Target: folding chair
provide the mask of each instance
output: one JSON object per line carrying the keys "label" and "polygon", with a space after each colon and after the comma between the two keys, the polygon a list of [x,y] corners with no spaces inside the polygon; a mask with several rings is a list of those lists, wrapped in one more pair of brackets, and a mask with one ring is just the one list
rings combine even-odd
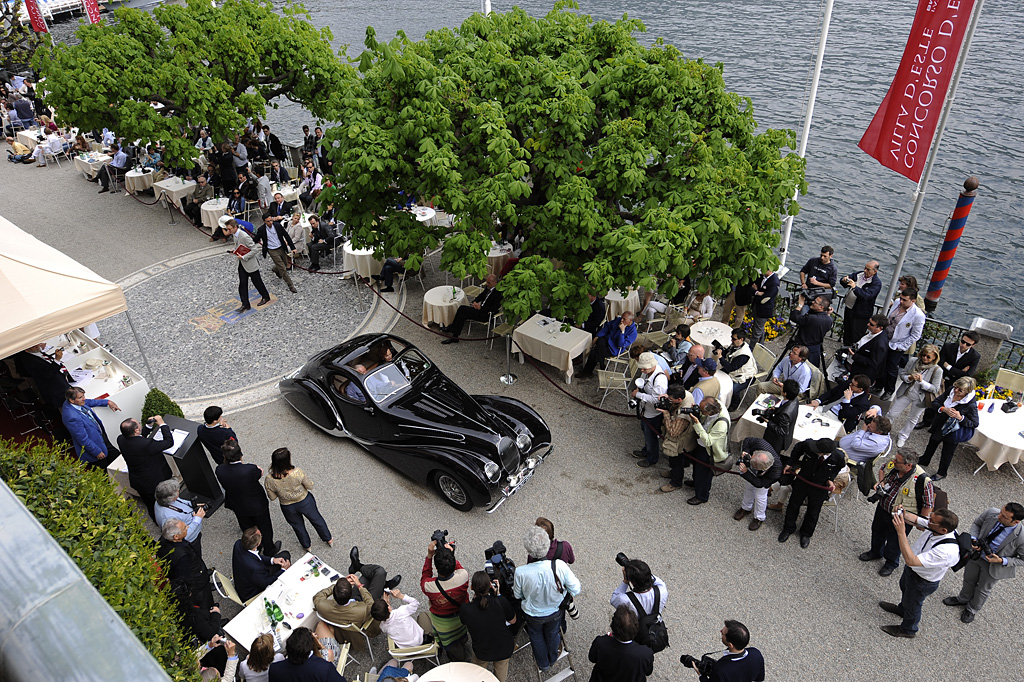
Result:
{"label": "folding chair", "polygon": [[389,653],[400,665],[405,662],[425,659],[428,660],[433,660],[435,666],[440,665],[438,656],[439,652],[439,646],[435,638],[430,644],[423,644],[413,647],[399,648],[389,635],[387,639]]}
{"label": "folding chair", "polygon": [[[350,633],[357,633],[363,637],[366,643],[367,650],[371,658],[371,662],[375,665],[375,659],[372,648],[370,638],[366,630],[373,622],[372,618],[368,620],[358,627],[355,623],[343,624],[339,624],[324,618],[321,614],[316,613],[320,620],[338,630]],[[358,665],[362,665],[356,658],[349,653],[346,658],[352,658]]]}
{"label": "folding chair", "polygon": [[622,372],[611,370],[596,369],[599,381],[599,389],[604,391],[601,402],[599,406],[602,407],[609,393],[614,391],[621,392],[628,400],[628,377]]}
{"label": "folding chair", "polygon": [[212,573],[212,578],[213,584],[216,590],[221,597],[228,599],[243,607],[255,600],[255,596],[251,598],[247,601],[243,601],[235,588],[231,579],[214,569]]}
{"label": "folding chair", "polygon": [[344,671],[349,659],[349,653],[351,645],[348,641],[340,645],[340,651],[336,665],[337,672],[344,677]]}
{"label": "folding chair", "polygon": [[1003,368],[998,368],[993,386],[989,388],[985,398],[991,399],[997,386],[1007,389],[1014,393],[1020,392],[1024,392],[1024,374]]}

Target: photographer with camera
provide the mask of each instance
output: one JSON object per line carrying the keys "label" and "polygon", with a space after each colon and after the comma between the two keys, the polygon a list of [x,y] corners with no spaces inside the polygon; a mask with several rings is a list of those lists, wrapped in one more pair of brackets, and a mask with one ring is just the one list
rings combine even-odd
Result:
{"label": "photographer with camera", "polygon": [[670,469],[659,471],[661,477],[670,479],[668,483],[661,486],[658,491],[665,493],[682,489],[685,468],[688,464],[688,460],[684,453],[693,453],[697,443],[691,414],[700,414],[700,408],[696,406],[692,396],[680,383],[671,383],[663,402],[657,406],[663,417],[663,427],[662,452],[668,460]]}
{"label": "photographer with camera", "polygon": [[[943,576],[960,560],[960,549],[954,533],[958,525],[958,515],[947,509],[936,510],[927,518],[905,513],[902,507],[897,507],[890,520],[890,524],[896,533],[900,550],[907,565],[900,580],[901,600],[899,604],[883,601],[879,601],[879,606],[886,611],[902,618],[900,625],[886,625],[880,628],[893,637],[913,638],[917,634],[923,603],[926,597],[936,591]],[[907,519],[912,519],[918,527],[926,529],[912,546],[907,537]]]}
{"label": "photographer with camera", "polygon": [[822,359],[822,345],[825,338],[832,327],[834,322],[832,317],[833,309],[827,296],[821,295],[814,297],[808,306],[806,296],[802,292],[790,315],[790,320],[797,328],[791,343],[805,346],[808,351],[808,360],[820,368],[823,366]]}
{"label": "photographer with camera", "polygon": [[834,295],[838,274],[837,267],[833,261],[834,251],[833,246],[825,245],[821,247],[819,258],[810,258],[799,272],[802,290],[806,298],[811,298],[818,295],[825,295],[830,301]]}
{"label": "photographer with camera", "polygon": [[[931,514],[935,503],[934,486],[918,463],[918,454],[907,451],[897,453],[889,463],[879,471],[879,482],[874,487],[874,493],[868,498],[868,502],[877,502],[871,529],[871,546],[869,550],[860,554],[858,558],[865,562],[883,558],[885,562],[878,572],[880,576],[889,576],[898,567],[900,554],[898,538],[892,522],[892,516],[898,507],[916,515],[926,518]],[[913,527],[908,525],[904,531],[908,532]]]}
{"label": "photographer with camera", "polygon": [[728,436],[731,423],[729,415],[717,398],[705,397],[699,404],[703,421],[694,414],[689,414],[697,440],[692,456],[695,461],[692,482],[686,481],[694,486],[694,496],[687,500],[688,505],[699,505],[708,502],[714,474],[711,466],[725,461],[728,457]]}
{"label": "photographer with camera", "polygon": [[682,365],[686,359],[688,353],[694,343],[690,336],[691,329],[689,325],[681,322],[675,329],[667,341],[663,344],[661,354],[673,367]]}
{"label": "photographer with camera", "polygon": [[636,386],[631,393],[631,406],[637,409],[645,444],[643,448],[632,452],[632,456],[639,459],[637,466],[643,468],[650,467],[657,463],[660,455],[659,439],[662,427],[663,416],[656,406],[660,397],[666,394],[668,387],[668,375],[658,364],[655,355],[649,352],[644,352],[639,357],[637,366],[642,375],[636,379]]}
{"label": "photographer with camera", "polygon": [[[581,587],[580,582],[565,562],[558,558],[548,561],[538,561],[526,564],[516,569],[513,587],[513,597],[521,600],[528,634],[539,671],[546,674],[558,657],[561,640],[561,625],[563,605],[569,596],[574,597],[580,593]],[[550,547],[550,539],[544,528],[534,525],[527,530],[523,544],[529,556],[537,559],[545,557]]]}
{"label": "photographer with camera", "polygon": [[472,654],[471,663],[485,668],[487,662],[493,662],[494,676],[501,682],[505,682],[508,672],[509,661],[514,650],[514,637],[509,626],[517,621],[515,609],[501,594],[501,582],[481,570],[473,574],[472,583],[473,599],[460,607],[460,618],[467,627],[472,640]]}
{"label": "photographer with camera", "polygon": [[[120,426],[121,435],[117,437],[117,445],[128,468],[129,482],[145,505],[150,516],[155,521],[154,505],[156,500],[155,491],[158,484],[172,478],[172,473],[163,451],[174,440],[170,428],[158,414],[146,420],[145,428],[136,420],[130,418],[123,421]],[[149,439],[150,434],[159,428],[161,440]]]}
{"label": "photographer with camera", "polygon": [[[829,406],[832,414],[838,419],[843,421],[845,430],[849,433],[853,432],[857,427],[858,422],[871,407],[869,391],[871,386],[871,381],[866,375],[858,374],[851,378],[847,386],[837,385],[826,391],[817,399],[809,402],[810,407]],[[876,407],[874,414],[880,414]]]}
{"label": "photographer with camera", "polygon": [[668,599],[667,587],[663,581],[652,573],[648,564],[640,560],[627,558],[626,554],[619,552],[614,559],[622,568],[623,581],[613,592],[609,603],[614,607],[626,606],[636,614],[639,620],[639,630],[635,640],[640,644],[650,647],[654,653],[658,653],[668,646],[668,633],[661,616]]}
{"label": "photographer with camera", "polygon": [[738,464],[739,473],[745,482],[744,492],[741,506],[732,517],[737,521],[741,521],[753,510],[754,516],[748,526],[748,530],[757,531],[766,519],[767,500],[770,487],[781,478],[783,466],[781,458],[767,441],[760,438],[748,437],[741,442],[741,454]]}
{"label": "photographer with camera", "polygon": [[447,531],[436,530],[431,537],[421,575],[421,590],[428,599],[430,616],[438,642],[452,661],[468,661],[467,638],[467,629],[459,617],[461,606],[469,601],[468,593],[470,574],[454,556],[454,542],[446,541]]}
{"label": "photographer with camera", "polygon": [[993,507],[986,510],[976,518],[970,528],[973,552],[965,567],[963,586],[958,595],[945,598],[942,603],[951,606],[966,606],[961,615],[961,621],[966,624],[973,622],[977,613],[986,602],[997,581],[1015,578],[1016,567],[1024,565],[1024,525],[1020,524],[1024,516],[1024,505],[1016,502],[1009,502],[1001,509]]}
{"label": "photographer with camera", "polygon": [[765,678],[765,669],[763,656],[759,650],[749,646],[749,632],[745,625],[735,620],[726,620],[720,632],[722,642],[727,648],[719,659],[715,660],[708,654],[703,655],[699,660],[692,656],[683,654],[680,659],[681,663],[698,671],[700,682],[763,682]]}
{"label": "photographer with camera", "polygon": [[[851,375],[865,375],[870,381],[872,386],[881,385],[885,372],[885,362],[888,351],[888,336],[885,332],[885,328],[888,323],[888,318],[882,314],[875,314],[870,317],[867,323],[866,332],[858,341],[851,346],[838,349],[836,355],[837,359]],[[845,380],[840,379],[836,382],[845,389],[849,381],[848,376]]]}
{"label": "photographer with camera", "polygon": [[717,340],[713,341],[712,355],[721,370],[728,374],[733,383],[732,398],[728,408],[730,412],[738,408],[744,391],[752,381],[757,372],[757,367],[750,348],[746,343],[746,334],[741,327],[737,327],[731,331],[731,343],[729,347],[722,346]]}
{"label": "photographer with camera", "polygon": [[807,548],[816,527],[822,506],[836,488],[833,480],[846,465],[845,456],[837,448],[834,440],[824,438],[816,440],[803,441],[796,446],[784,468],[782,481],[792,484],[792,491],[786,510],[783,527],[778,537],[779,543],[785,543],[796,530],[796,522],[802,506],[806,500],[807,509],[800,530],[800,547]]}
{"label": "photographer with camera", "polygon": [[783,402],[778,405],[761,410],[755,408],[752,412],[757,421],[765,425],[764,440],[770,444],[775,453],[784,453],[792,443],[800,406],[797,400],[800,393],[800,386],[794,379],[788,379],[783,382],[782,390],[783,394]]}
{"label": "photographer with camera", "polygon": [[594,638],[587,658],[595,665],[589,682],[646,682],[647,676],[653,673],[654,653],[650,648],[636,642],[639,626],[639,622],[635,612],[625,605],[620,605],[615,610],[611,623],[611,632]]}
{"label": "photographer with camera", "polygon": [[840,284],[849,290],[845,297],[844,327],[843,343],[848,346],[855,342],[865,331],[867,322],[874,310],[875,301],[881,290],[882,283],[878,275],[879,264],[877,260],[869,260],[862,271],[852,273],[840,279]]}

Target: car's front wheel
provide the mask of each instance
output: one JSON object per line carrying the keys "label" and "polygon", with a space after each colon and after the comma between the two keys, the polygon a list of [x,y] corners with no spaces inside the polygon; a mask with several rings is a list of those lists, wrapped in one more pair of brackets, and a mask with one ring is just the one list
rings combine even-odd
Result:
{"label": "car's front wheel", "polygon": [[448,504],[460,511],[467,511],[471,509],[473,504],[464,484],[456,477],[446,472],[438,472],[434,475],[433,484],[436,490]]}

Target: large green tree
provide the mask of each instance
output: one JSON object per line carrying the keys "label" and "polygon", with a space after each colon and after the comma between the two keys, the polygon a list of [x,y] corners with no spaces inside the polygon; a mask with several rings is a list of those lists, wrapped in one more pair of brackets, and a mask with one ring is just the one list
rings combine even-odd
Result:
{"label": "large green tree", "polygon": [[[798,210],[792,194],[805,189],[803,160],[786,150],[795,143],[793,131],[757,130],[751,100],[727,91],[720,66],[685,59],[679,50],[658,40],[649,48],[636,41],[643,24],[625,17],[611,25],[577,13],[574,2],[561,2],[542,20],[517,9],[505,14],[473,15],[458,29],[433,31],[416,43],[401,33],[388,43],[378,42],[370,27],[360,65],[364,79],[336,95],[339,122],[328,134],[335,171],[337,207],[358,243],[410,257],[410,267],[417,267],[422,253],[444,239],[443,266],[457,275],[484,275],[490,240],[510,226],[524,230],[528,254],[502,282],[507,311],[520,318],[548,303],[556,316],[584,317],[589,311],[586,291],[622,290],[635,284],[676,292],[676,277],[689,276],[720,294],[761,268],[778,263],[771,250],[778,244],[781,216]],[[397,209],[394,188],[429,199],[456,217],[454,229],[423,224]]]}
{"label": "large green tree", "polygon": [[[188,0],[185,5],[162,5],[149,13],[128,8],[115,11],[116,23],[83,24],[77,33],[81,43],[38,52],[34,63],[45,78],[46,100],[63,120],[85,129],[109,128],[128,138],[163,142],[172,161],[192,159],[191,145],[180,137],[185,126],[209,125],[215,140],[221,140],[242,129],[249,117],[265,115],[267,105],[280,96],[302,104],[317,118],[327,117],[329,96],[355,77],[355,70],[333,53],[330,30],[314,28],[301,5],[286,5],[279,14],[269,0],[225,0],[217,4],[206,0]],[[161,110],[151,106],[151,101],[162,105]]]}

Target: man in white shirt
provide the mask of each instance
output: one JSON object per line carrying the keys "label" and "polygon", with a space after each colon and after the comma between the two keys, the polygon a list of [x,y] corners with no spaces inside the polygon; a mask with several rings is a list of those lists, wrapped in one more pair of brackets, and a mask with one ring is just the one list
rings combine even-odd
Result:
{"label": "man in white shirt", "polygon": [[915,305],[919,291],[908,288],[901,292],[899,299],[893,302],[887,314],[888,322],[885,330],[889,338],[888,349],[885,362],[884,389],[880,396],[884,400],[889,400],[895,388],[899,368],[905,364],[905,357],[910,347],[921,338],[926,318],[925,313]]}
{"label": "man in white shirt", "polygon": [[[878,605],[885,611],[903,617],[901,625],[886,625],[880,628],[893,637],[915,638],[918,630],[923,602],[927,596],[936,591],[942,578],[950,567],[954,566],[959,560],[959,548],[954,533],[958,525],[958,515],[947,509],[934,510],[927,519],[906,511],[900,505],[892,515],[902,555],[906,564],[900,582],[902,597],[900,604],[882,601]],[[907,536],[905,520],[925,530],[911,546]]]}
{"label": "man in white shirt", "polygon": [[659,397],[667,394],[668,384],[668,374],[660,368],[653,353],[645,352],[638,357],[638,367],[643,376],[643,388],[633,388],[631,396],[642,403],[642,412],[640,416],[640,425],[644,438],[645,445],[642,449],[633,451],[633,456],[639,459],[637,466],[644,468],[657,464],[660,454],[659,440],[664,415],[655,407]]}
{"label": "man in white shirt", "polygon": [[194,147],[202,152],[207,152],[211,150],[213,146],[212,140],[209,136],[205,128],[200,130],[199,137]]}

